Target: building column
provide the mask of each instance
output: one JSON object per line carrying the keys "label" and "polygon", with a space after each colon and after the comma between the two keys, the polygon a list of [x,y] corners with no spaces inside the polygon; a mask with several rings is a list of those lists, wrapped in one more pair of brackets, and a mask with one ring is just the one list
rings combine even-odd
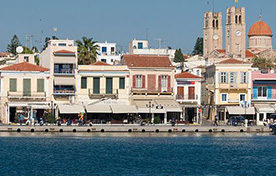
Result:
{"label": "building column", "polygon": [[164,124],[167,124],[167,113],[165,111],[164,116]]}
{"label": "building column", "polygon": [[260,113],[258,111],[256,118],[256,124],[259,125],[260,125],[259,118],[260,120]]}
{"label": "building column", "polygon": [[224,108],[224,123],[226,124],[227,123],[226,116],[226,108]]}
{"label": "building column", "polygon": [[10,118],[9,105],[7,103],[6,109],[7,107],[6,112],[6,123],[9,123],[10,122]]}
{"label": "building column", "polygon": [[199,108],[196,108],[196,123],[200,123],[199,116],[200,118],[199,113]]}
{"label": "building column", "polygon": [[266,120],[270,120],[268,119],[267,118],[267,113],[265,113],[267,112],[263,113],[263,119]]}
{"label": "building column", "polygon": [[150,117],[151,115],[151,122],[153,125],[154,119],[154,113],[151,113]]}

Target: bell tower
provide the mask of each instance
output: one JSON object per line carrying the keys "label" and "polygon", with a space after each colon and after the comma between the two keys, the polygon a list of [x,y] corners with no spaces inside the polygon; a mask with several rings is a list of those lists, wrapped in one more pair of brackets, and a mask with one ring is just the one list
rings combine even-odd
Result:
{"label": "bell tower", "polygon": [[222,18],[222,13],[220,12],[206,12],[204,13],[204,17],[203,42],[203,55],[205,58],[209,57],[209,56],[213,50],[218,49],[224,49],[222,48],[223,44],[223,37]]}
{"label": "bell tower", "polygon": [[227,8],[226,17],[226,35],[225,46],[226,54],[228,57],[241,58],[245,58],[246,46],[246,31],[245,12],[245,8],[243,7],[239,8],[235,7],[229,7],[231,8]]}

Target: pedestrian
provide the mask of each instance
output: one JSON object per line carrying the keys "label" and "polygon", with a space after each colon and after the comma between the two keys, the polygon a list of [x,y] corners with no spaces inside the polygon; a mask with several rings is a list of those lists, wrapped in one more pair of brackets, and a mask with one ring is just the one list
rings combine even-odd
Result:
{"label": "pedestrian", "polygon": [[21,113],[19,116],[20,123],[21,127],[24,119],[24,117]]}
{"label": "pedestrian", "polygon": [[214,126],[218,126],[218,115],[215,115],[215,117]]}

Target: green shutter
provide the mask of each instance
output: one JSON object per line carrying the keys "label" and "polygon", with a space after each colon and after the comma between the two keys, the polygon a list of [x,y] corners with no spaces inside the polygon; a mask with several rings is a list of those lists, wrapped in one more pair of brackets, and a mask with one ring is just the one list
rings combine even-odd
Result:
{"label": "green shutter", "polygon": [[125,78],[119,78],[119,89],[125,89]]}
{"label": "green shutter", "polygon": [[15,78],[10,78],[10,92],[17,92],[17,79]]}
{"label": "green shutter", "polygon": [[113,79],[111,78],[106,78],[106,94],[112,94],[113,86]]}
{"label": "green shutter", "polygon": [[37,79],[37,92],[44,92],[44,79]]}
{"label": "green shutter", "polygon": [[81,89],[87,89],[87,77],[81,77]]}
{"label": "green shutter", "polygon": [[31,96],[31,79],[23,79],[23,96]]}
{"label": "green shutter", "polygon": [[100,92],[100,78],[94,77],[93,80],[93,94],[99,94]]}

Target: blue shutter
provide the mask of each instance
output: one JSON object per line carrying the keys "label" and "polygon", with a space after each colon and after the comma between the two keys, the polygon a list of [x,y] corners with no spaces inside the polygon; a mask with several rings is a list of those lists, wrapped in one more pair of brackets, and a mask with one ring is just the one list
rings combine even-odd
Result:
{"label": "blue shutter", "polygon": [[267,97],[268,99],[272,99],[272,86],[268,86],[267,89]]}
{"label": "blue shutter", "polygon": [[253,99],[257,99],[258,97],[258,87],[255,87],[254,85],[253,90]]}

